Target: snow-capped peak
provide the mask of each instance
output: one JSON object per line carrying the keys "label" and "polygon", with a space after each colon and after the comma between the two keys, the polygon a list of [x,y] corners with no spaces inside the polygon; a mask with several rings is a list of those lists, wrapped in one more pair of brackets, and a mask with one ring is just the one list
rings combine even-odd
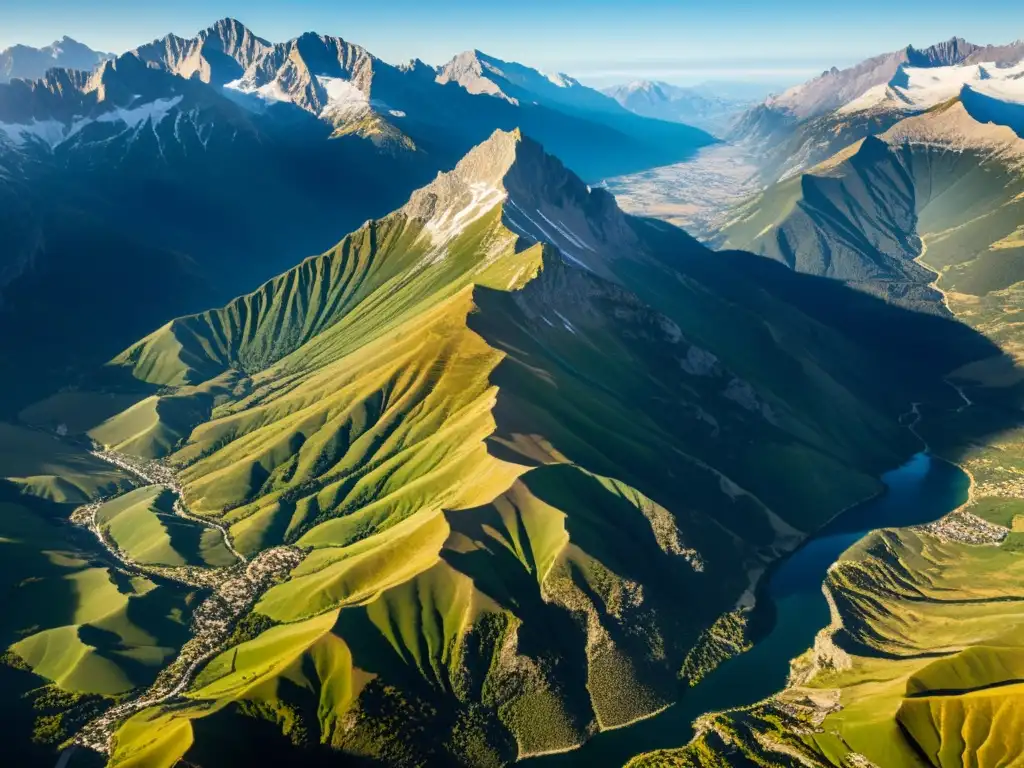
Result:
{"label": "snow-capped peak", "polygon": [[928,109],[958,96],[965,86],[982,93],[1001,94],[1003,98],[1015,99],[1024,96],[1024,62],[1011,66],[999,66],[996,62],[938,67],[913,67],[902,64],[887,83],[874,86],[838,110],[841,115],[878,110],[916,112]]}
{"label": "snow-capped peak", "polygon": [[574,79],[563,73],[542,73],[550,82],[558,87],[565,88],[572,87],[576,82]]}

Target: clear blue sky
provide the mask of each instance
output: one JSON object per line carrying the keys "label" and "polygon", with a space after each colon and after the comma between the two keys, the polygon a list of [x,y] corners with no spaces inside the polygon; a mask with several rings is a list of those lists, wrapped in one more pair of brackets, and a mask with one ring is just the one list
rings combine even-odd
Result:
{"label": "clear blue sky", "polygon": [[717,0],[695,2],[660,0],[516,0],[499,4],[483,0],[145,0],[0,0],[0,49],[18,42],[39,46],[65,34],[99,49],[120,52],[170,32],[188,37],[225,15],[238,18],[257,34],[277,42],[309,30],[341,36],[362,45],[384,60],[399,62],[415,56],[436,64],[472,47],[549,70],[559,69],[592,81],[616,81],[651,75],[673,80],[762,78],[780,82],[799,81],[833,64],[843,66],[873,54],[912,44],[923,45],[958,35],[980,43],[1007,42],[1024,36],[1024,4],[1018,0],[990,0],[982,5],[946,0]]}

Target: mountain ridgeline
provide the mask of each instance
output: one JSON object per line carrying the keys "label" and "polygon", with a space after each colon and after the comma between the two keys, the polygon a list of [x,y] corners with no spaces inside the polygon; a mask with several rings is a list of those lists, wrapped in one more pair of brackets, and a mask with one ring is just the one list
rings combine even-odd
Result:
{"label": "mountain ridgeline", "polygon": [[[261,594],[237,631],[183,685],[178,699],[142,707],[119,726],[109,744],[111,765],[229,765],[248,754],[242,742],[227,747],[219,732],[249,732],[283,759],[315,761],[337,752],[397,764],[496,764],[577,746],[596,730],[620,727],[660,710],[744,641],[745,609],[764,570],[840,509],[879,490],[878,473],[914,449],[897,416],[912,391],[935,388],[940,372],[991,352],[982,340],[947,319],[905,312],[857,291],[745,254],[714,254],[671,225],[624,215],[606,191],[594,189],[522,133],[498,131],[388,216],[365,223],[334,246],[220,308],[172,320],[118,355],[82,389],[35,405],[25,416],[40,427],[60,423],[115,453],[172,467],[190,515],[222,525],[237,551],[254,560],[280,547],[296,548],[302,562]],[[140,553],[213,567],[224,552],[182,544],[169,555],[156,497],[104,513],[112,534],[123,514],[154,516],[149,542],[131,540]],[[96,656],[84,655],[81,668],[61,671],[84,697],[126,692],[131,684],[94,686]],[[49,667],[26,651],[22,664],[46,678]],[[925,339],[908,357],[899,334]],[[32,639],[60,628],[42,624],[22,630]],[[884,343],[867,343],[881,325],[891,330]],[[82,407],[116,397],[119,408]]]}
{"label": "mountain ridgeline", "polygon": [[759,174],[766,183],[777,181],[822,162],[855,141],[881,132],[915,111],[913,104],[902,103],[898,109],[851,112],[842,108],[872,90],[899,83],[906,68],[929,70],[987,64],[995,68],[1020,62],[1024,56],[1024,43],[1020,42],[1005,46],[978,46],[957,37],[921,50],[909,45],[903,49],[871,58],[846,69],[831,68],[816,78],[770,98],[743,114],[734,124],[728,139],[746,144],[765,153],[760,162]]}
{"label": "mountain ridgeline", "polygon": [[636,81],[628,84],[606,88],[604,92],[630,111],[643,116],[697,126],[717,136],[724,136],[728,134],[734,121],[753,104],[753,100],[716,94],[716,84],[692,87],[682,87],[659,81]]}
{"label": "mountain ridgeline", "polygon": [[[111,58],[64,40],[32,57],[17,48],[0,59],[0,224],[8,238],[0,266],[0,361],[13,372],[0,386],[0,581],[9,609],[0,620],[0,706],[14,763],[151,768],[286,765],[500,766],[588,747],[600,763],[603,740],[715,685],[714,669],[772,633],[771,573],[837,516],[884,492],[883,474],[922,449],[965,465],[971,474],[968,503],[936,524],[874,532],[823,572],[832,622],[790,669],[788,689],[750,708],[701,717],[689,746],[636,757],[635,766],[942,767],[1016,759],[1023,534],[1019,307],[1024,275],[1024,45],[978,47],[959,38],[925,49],[909,47],[809,81],[731,119],[740,106],[662,84],[635,84],[610,94],[472,49],[435,68],[417,60],[395,67],[344,38],[313,33],[273,43],[228,18],[189,38],[170,35]],[[742,147],[758,158],[761,192],[728,213],[709,247],[664,221],[625,214],[600,180],[682,162],[716,141],[687,117],[742,144],[717,177],[705,151],[693,175],[718,200],[743,172]]]}
{"label": "mountain ridgeline", "polygon": [[[931,312],[948,313],[943,291],[985,298],[1011,288],[1024,277],[1019,239],[1024,142],[1010,126],[993,123],[1004,111],[991,109],[988,101],[974,100],[966,88],[964,96],[899,122],[884,133],[857,142],[836,157],[802,175],[773,186],[743,207],[720,235],[726,246],[750,250],[783,262],[800,271],[838,279],[910,307]],[[941,290],[933,286],[939,271]]]}
{"label": "mountain ridgeline", "polygon": [[[41,388],[55,387],[103,360],[166,318],[220,304],[334,242],[338,234],[399,207],[408,195],[498,129],[522,128],[546,143],[588,181],[684,159],[713,139],[695,128],[634,116],[600,93],[566,81],[563,88],[533,70],[515,64],[520,98],[510,100],[479,93],[419,62],[394,67],[342,38],[309,33],[283,43],[269,43],[234,20],[224,20],[188,39],[172,35],[86,69],[51,68],[36,79],[14,79],[0,86],[0,196],[7,247],[0,263],[0,354],[6,365],[26,360],[25,375],[3,385],[5,408],[20,408]],[[154,297],[145,288],[156,283],[167,288]],[[91,317],[87,334],[78,318]],[[71,355],[64,344],[68,338],[76,340]]]}
{"label": "mountain ridgeline", "polygon": [[49,69],[59,68],[89,72],[103,61],[112,58],[112,54],[98,52],[71,38],[65,36],[47,46],[39,48],[23,45],[15,45],[0,51],[0,84],[16,79],[34,80],[43,77]]}
{"label": "mountain ridgeline", "polygon": [[[828,610],[810,647],[791,658],[786,686],[754,705],[701,717],[691,743],[634,758],[630,768],[736,765],[829,768],[852,766],[904,768],[1012,765],[1020,761],[1020,670],[1024,654],[1020,612],[1024,514],[1020,473],[1024,454],[1021,302],[1024,277],[1024,43],[980,47],[956,38],[925,50],[907,49],[843,70],[834,69],[749,111],[735,135],[759,156],[763,190],[727,213],[715,245],[756,252],[762,261],[828,280],[923,317],[951,318],[990,343],[988,354],[946,372],[947,394],[916,399],[905,420],[935,460],[959,465],[962,484],[929,513],[935,522],[872,530],[821,571]],[[900,342],[913,355],[928,336],[916,331]],[[928,469],[920,487],[930,489],[940,473]],[[802,605],[786,586],[778,603]],[[830,317],[844,312],[824,297]],[[894,478],[894,503],[902,491]]]}

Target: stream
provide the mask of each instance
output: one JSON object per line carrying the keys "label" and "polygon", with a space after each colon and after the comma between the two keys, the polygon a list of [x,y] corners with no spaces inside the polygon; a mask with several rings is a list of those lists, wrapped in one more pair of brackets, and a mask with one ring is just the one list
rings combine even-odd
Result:
{"label": "stream", "polygon": [[685,692],[680,701],[657,715],[625,728],[598,733],[581,747],[570,752],[529,759],[530,766],[621,766],[641,752],[682,747],[694,736],[692,722],[702,714],[751,705],[774,694],[786,687],[790,661],[811,647],[818,631],[830,624],[830,611],[821,587],[829,567],[851,546],[874,529],[918,525],[933,522],[963,504],[968,498],[970,479],[959,467],[921,451],[899,467],[881,476],[887,492],[841,513],[784,560],[773,571],[758,600],[768,600],[775,611],[774,627],[749,651],[727,661],[703,679],[698,686]]}

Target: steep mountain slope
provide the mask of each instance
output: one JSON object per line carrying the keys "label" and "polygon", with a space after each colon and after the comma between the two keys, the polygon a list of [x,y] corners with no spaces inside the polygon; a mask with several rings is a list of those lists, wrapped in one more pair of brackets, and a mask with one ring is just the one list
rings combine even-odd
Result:
{"label": "steep mountain slope", "polygon": [[94,51],[87,46],[65,36],[43,48],[35,48],[23,45],[16,45],[0,51],[0,83],[5,83],[16,78],[31,80],[40,78],[50,69],[57,68],[90,71],[106,60],[114,57],[110,54]]}
{"label": "steep mountain slope", "polygon": [[[962,65],[982,65],[988,72],[1024,60],[1024,45],[978,46],[957,38],[923,49],[907,48],[866,60],[853,67],[841,70],[834,67],[816,78],[770,98],[742,115],[729,136],[731,140],[745,142],[764,150],[761,173],[765,181],[769,183],[810,168],[857,140],[883,132],[911,112],[921,111],[939,102],[933,99],[915,109],[914,104],[903,101],[898,109],[881,110],[845,108],[871,94],[885,96],[890,86],[906,85],[906,69],[957,68]],[[921,79],[927,79],[927,72],[921,72]]]}
{"label": "steep mountain slope", "polygon": [[918,408],[917,431],[933,453],[957,463],[969,474],[970,490],[966,502],[932,525],[876,531],[851,548],[829,569],[825,582],[832,622],[821,629],[811,649],[793,661],[788,688],[754,707],[709,718],[691,745],[635,760],[634,766],[705,766],[742,755],[747,764],[758,766],[812,766],[881,765],[899,768],[1011,765],[1019,761],[1020,670],[1024,660],[1020,586],[1022,509],[1022,356],[1024,337],[1017,315],[1021,307],[1024,144],[1016,118],[1019,97],[1014,88],[985,88],[985,80],[963,87],[960,97],[899,123],[800,179],[802,193],[781,217],[777,203],[784,183],[764,197],[771,211],[762,220],[739,222],[736,231],[759,232],[755,239],[766,249],[785,240],[798,268],[813,268],[841,251],[846,268],[880,270],[878,242],[904,242],[903,264],[916,257],[942,292],[942,309],[996,342],[1001,354],[952,371],[949,378],[960,399],[951,409]]}
{"label": "steep mountain slope", "polygon": [[724,97],[716,94],[713,86],[686,88],[659,81],[635,81],[627,84],[606,88],[604,92],[630,111],[643,116],[693,125],[720,137],[728,133],[733,121],[744,111],[753,105],[752,100]]}
{"label": "steep mountain slope", "polygon": [[614,101],[597,91],[583,85],[573,78],[563,73],[548,75],[517,63],[504,61],[477,50],[463,52],[436,70],[438,83],[456,82],[470,92],[491,95],[516,104],[535,102],[557,107],[566,107],[583,111],[617,113],[622,112]]}
{"label": "steep mountain slope", "polygon": [[[609,98],[563,75],[549,77],[521,64],[503,62],[476,51],[463,54],[435,72],[418,60],[401,67],[388,64],[361,47],[338,37],[308,33],[287,42],[273,44],[252,34],[238,20],[224,19],[189,41],[171,36],[142,47],[134,53],[144,61],[184,77],[196,77],[225,91],[254,111],[281,104],[296,107],[329,123],[338,135],[361,135],[392,154],[421,151],[438,156],[437,167],[448,167],[441,159],[455,160],[497,128],[521,127],[540,139],[586,179],[598,179],[628,167],[644,167],[683,158],[711,139],[700,131],[634,118]],[[501,100],[469,97],[502,94]]]}
{"label": "steep mountain slope", "polygon": [[93,75],[53,69],[44,79],[0,85],[0,182],[6,247],[0,265],[0,353],[6,368],[23,372],[3,383],[5,409],[16,408],[41,389],[54,389],[80,370],[95,365],[148,328],[183,310],[196,310],[226,299],[331,242],[340,221],[349,227],[399,203],[410,187],[429,178],[434,169],[417,157],[402,161],[366,152],[360,140],[329,141],[330,128],[311,117],[279,122],[250,113],[197,80],[186,80],[149,67],[130,54],[104,64]]}
{"label": "steep mountain slope", "polygon": [[[507,62],[475,50],[462,53],[437,69],[437,83],[456,84],[467,92],[514,104],[529,112],[537,108],[555,110],[596,124],[619,135],[621,143],[616,152],[636,152],[629,148],[636,144],[649,147],[645,155],[651,159],[648,167],[678,162],[669,158],[673,146],[695,149],[713,142],[707,134],[688,125],[677,125],[653,115],[640,116],[624,108],[616,100],[562,73],[549,75],[514,62]],[[550,132],[542,132],[541,127],[521,121],[522,128],[539,139],[584,178],[598,180],[614,174],[606,173],[595,176],[575,163],[551,141]]]}
{"label": "steep mountain slope", "polygon": [[1024,97],[1024,64],[1019,63],[1005,66],[994,66],[990,63],[923,68],[901,65],[892,78],[886,83],[867,90],[863,94],[840,107],[838,114],[846,115],[867,112],[893,113],[898,115],[919,113],[955,98],[966,88],[972,93],[989,95],[993,98],[1010,99]]}
{"label": "steep mountain slope", "polygon": [[[180,662],[161,678],[169,699],[128,698],[111,748],[114,765],[170,765],[184,754],[193,765],[220,765],[246,753],[244,743],[226,751],[222,733],[271,731],[263,752],[312,760],[335,751],[402,764],[502,764],[523,756],[575,747],[596,730],[625,725],[670,703],[725,653],[706,629],[722,618],[740,634],[757,582],[769,564],[838,510],[878,490],[877,473],[913,448],[896,418],[913,389],[931,386],[938,373],[987,351],[934,318],[912,316],[905,321],[936,332],[939,345],[920,344],[911,356],[897,339],[904,312],[749,255],[711,253],[675,227],[622,215],[607,192],[589,187],[528,138],[500,131],[388,217],[367,223],[330,249],[221,308],[171,321],[107,365],[106,385],[148,396],[126,411],[75,423],[110,450],[166,462],[192,518],[223,526],[234,548],[253,562],[285,547],[302,558],[287,578],[260,592],[254,609],[193,673]],[[157,501],[147,496],[102,507],[112,536],[150,563],[178,557],[193,564],[215,556],[169,529]],[[94,396],[84,392],[68,402],[51,399],[29,412],[68,424],[60,410]],[[884,344],[863,345],[881,311],[891,331]],[[123,515],[138,516],[146,535],[116,528]]]}
{"label": "steep mountain slope", "polygon": [[273,44],[255,35],[237,20],[223,19],[189,39],[182,38],[172,34],[137,48],[133,53],[147,64],[159,66],[187,79],[195,77],[203,82],[221,85],[240,78],[250,65],[273,51]]}
{"label": "steep mountain slope", "polygon": [[[1024,186],[1024,143],[1009,126],[980,121],[971,115],[975,102],[968,89],[963,99],[954,99],[919,116],[907,118],[876,138],[868,138],[807,173],[779,183],[742,208],[722,233],[722,241],[730,247],[744,248],[781,261],[800,271],[831,277],[927,311],[947,312],[943,295],[927,286],[934,280],[934,269],[942,272],[941,289],[981,298],[1009,289],[1023,278],[1017,236],[1023,214],[1020,194]],[[987,110],[982,116],[989,119],[1006,110]],[[928,263],[926,268],[917,262],[919,256]]]}
{"label": "steep mountain slope", "polygon": [[[109,61],[92,73],[56,69],[37,80],[0,85],[0,196],[8,246],[0,260],[0,360],[23,371],[2,385],[4,411],[14,411],[41,389],[56,389],[168,318],[219,304],[335,241],[337,234],[394,209],[438,171],[448,168],[495,129],[522,127],[545,140],[569,165],[590,178],[682,159],[711,138],[699,131],[625,115],[622,126],[539,105],[519,106],[436,83],[434,71],[421,64],[395,68],[341,38],[310,34],[276,45],[257,37],[237,21],[225,20],[189,39],[171,36]],[[155,283],[166,289],[141,301],[141,291]],[[69,337],[76,342],[71,356],[65,347]],[[92,319],[87,330],[79,320],[84,314]]]}
{"label": "steep mountain slope", "polygon": [[118,569],[92,535],[67,521],[78,506],[132,489],[132,477],[74,445],[51,434],[0,423],[0,586],[7,608],[0,623],[0,639],[6,652],[0,670],[3,687],[0,709],[8,725],[8,761],[25,766],[52,764],[54,745],[70,737],[95,714],[105,699],[151,683],[186,639],[195,593]]}

